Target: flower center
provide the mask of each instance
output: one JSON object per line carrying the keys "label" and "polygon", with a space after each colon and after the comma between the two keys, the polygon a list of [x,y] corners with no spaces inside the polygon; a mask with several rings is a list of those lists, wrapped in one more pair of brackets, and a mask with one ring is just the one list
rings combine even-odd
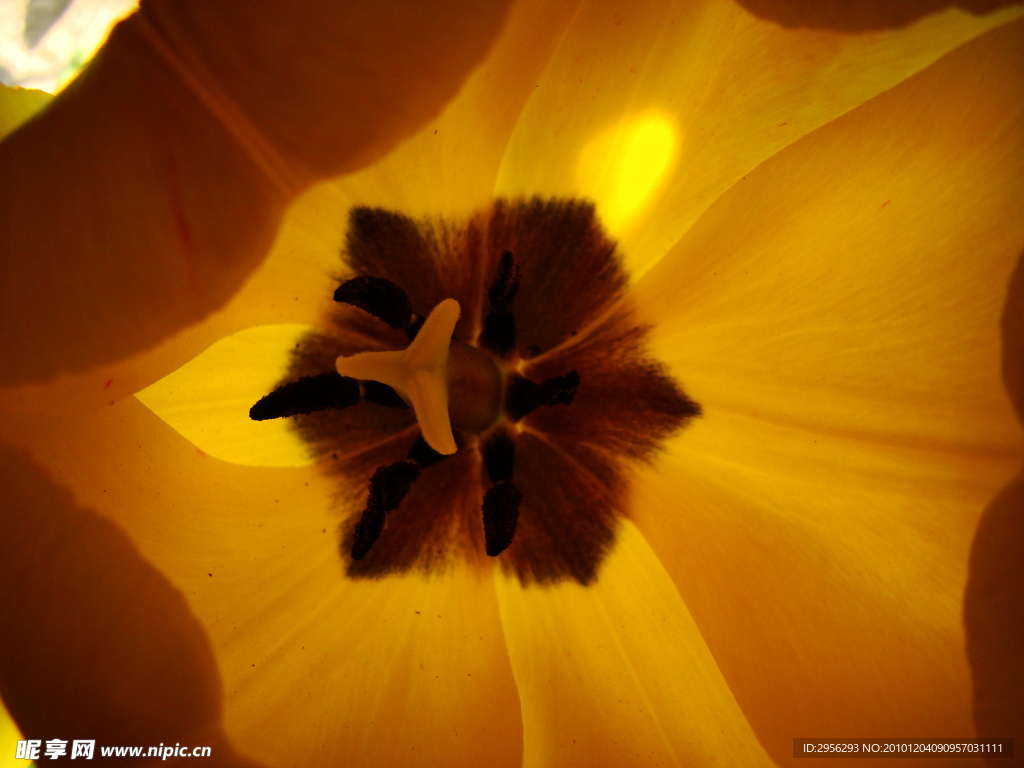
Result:
{"label": "flower center", "polygon": [[349,578],[376,578],[405,571],[445,569],[454,557],[485,568],[491,557],[526,583],[550,583],[568,579],[590,584],[614,542],[618,519],[629,514],[627,464],[651,457],[661,442],[701,411],[645,352],[646,327],[635,320],[620,259],[586,201],[536,199],[499,201],[464,222],[419,221],[381,209],[355,208],[350,213],[345,259],[355,275],[335,290],[336,310],[326,319],[333,332],[310,334],[295,348],[289,372],[279,387],[251,408],[252,419],[289,417],[339,486],[341,504],[354,511],[343,521],[341,555]]}

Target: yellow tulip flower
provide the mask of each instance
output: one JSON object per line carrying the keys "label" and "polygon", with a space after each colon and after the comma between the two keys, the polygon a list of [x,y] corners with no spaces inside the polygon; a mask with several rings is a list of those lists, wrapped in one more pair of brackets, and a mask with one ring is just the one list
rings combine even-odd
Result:
{"label": "yellow tulip flower", "polygon": [[[156,3],[122,24],[93,67],[50,107],[0,144],[2,261],[2,541],[0,693],[26,738],[101,738],[107,744],[207,743],[223,765],[580,766],[790,764],[794,737],[1012,737],[1013,696],[992,687],[992,669],[1011,658],[992,616],[1005,586],[994,540],[1012,524],[1013,488],[993,503],[970,561],[978,520],[1021,466],[1017,356],[1000,338],[1020,339],[1012,276],[1024,245],[1024,22],[1014,6],[977,15],[951,8],[878,19],[858,7],[810,20],[789,3],[704,1],[690,3],[524,2],[505,8],[330,8],[309,0],[296,11]],[[555,448],[521,459],[522,515],[509,549],[487,558],[478,511],[485,490],[486,428],[450,431],[407,385],[418,350],[350,307],[339,326],[333,291],[353,275],[386,277],[403,289],[435,338],[474,338],[460,318],[484,319],[487,288],[506,247],[456,258],[477,222],[488,233],[516,211],[523,298],[515,319],[523,348],[504,376],[541,371],[560,349],[580,365],[578,399],[515,422]],[[248,408],[284,382],[335,365],[340,375],[389,382],[415,408],[361,421],[357,454],[340,473],[315,415],[254,422]],[[446,461],[425,468],[377,541],[354,561],[352,538],[373,469],[402,459],[419,431]],[[612,298],[589,303],[598,263],[574,256],[545,290],[529,285],[566,232],[615,252]],[[423,235],[427,257],[392,250],[381,216]],[[621,308],[643,342],[619,348],[599,330]],[[293,354],[358,322],[376,330],[360,342]],[[585,211],[586,228],[541,231],[539,211]],[[470,511],[438,535],[428,527],[452,503]],[[662,398],[643,399],[648,374],[664,385]],[[358,248],[381,250],[369,273]],[[401,432],[395,455],[373,452]]]}

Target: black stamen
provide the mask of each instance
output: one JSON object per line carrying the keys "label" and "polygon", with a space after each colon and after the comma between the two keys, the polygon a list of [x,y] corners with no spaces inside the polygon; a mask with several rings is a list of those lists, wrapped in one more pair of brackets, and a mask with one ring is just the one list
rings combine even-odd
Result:
{"label": "black stamen", "polygon": [[516,531],[519,515],[519,507],[524,496],[511,482],[501,482],[490,488],[485,494],[482,505],[486,552],[488,556],[494,557],[500,554],[512,543]]}
{"label": "black stamen", "polygon": [[364,510],[354,530],[351,555],[354,560],[361,560],[370,550],[379,537],[383,529],[387,513],[376,507],[370,506]]}
{"label": "black stamen", "polygon": [[365,509],[354,531],[352,550],[352,558],[359,561],[368,553],[383,529],[387,513],[397,508],[420,474],[420,469],[413,463],[406,460],[377,468],[370,481],[370,489]]}
{"label": "black stamen", "polygon": [[360,276],[348,280],[334,291],[334,300],[340,303],[346,303],[357,307],[382,320],[394,328],[405,328],[413,317],[411,304],[404,290],[396,284],[385,278],[365,276]]}
{"label": "black stamen", "polygon": [[515,457],[515,441],[505,432],[499,431],[486,441],[481,447],[484,463],[492,483],[510,482],[513,476]]}
{"label": "black stamen", "polygon": [[516,348],[516,333],[515,316],[511,313],[500,313],[493,311],[488,314],[484,322],[483,328],[478,340],[480,346],[489,350],[500,357],[506,357]]}
{"label": "black stamen", "polygon": [[520,285],[520,273],[518,264],[511,251],[505,251],[500,260],[494,277],[488,291],[488,296],[493,312],[508,313],[512,312],[512,306]]}
{"label": "black stamen", "polygon": [[505,411],[513,421],[518,421],[541,406],[561,404],[568,405],[573,401],[580,383],[579,373],[574,370],[563,376],[549,378],[539,385],[521,376],[509,376],[506,392]]}
{"label": "black stamen", "polygon": [[519,289],[520,279],[519,267],[511,251],[505,251],[500,260],[488,292],[491,309],[485,320],[479,339],[479,344],[504,358],[516,348],[516,328],[512,305]]}
{"label": "black stamen", "polygon": [[259,400],[249,411],[250,419],[259,421],[310,413],[327,409],[341,409],[357,404],[360,398],[359,386],[355,379],[340,376],[335,370],[318,375],[302,377],[296,381],[285,384]]}
{"label": "black stamen", "polygon": [[408,404],[401,398],[393,388],[379,382],[369,380],[361,382],[363,400],[380,405],[398,408],[409,408]]}

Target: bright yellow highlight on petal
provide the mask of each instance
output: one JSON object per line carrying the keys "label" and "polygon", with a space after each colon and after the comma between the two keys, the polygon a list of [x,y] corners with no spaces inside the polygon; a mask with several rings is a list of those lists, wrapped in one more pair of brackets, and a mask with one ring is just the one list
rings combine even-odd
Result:
{"label": "bright yellow highlight on petal", "polygon": [[16,754],[17,741],[23,738],[18,728],[11,718],[2,701],[0,701],[0,768],[23,768],[30,765],[32,761],[17,759]]}
{"label": "bright yellow highlight on petal", "polygon": [[276,419],[258,422],[249,419],[248,413],[251,406],[276,388],[288,367],[290,352],[302,337],[317,329],[303,324],[283,324],[252,327],[222,339],[176,371],[138,393],[136,398],[202,451],[216,458],[243,465],[288,467],[309,465],[315,461],[305,445],[289,426],[290,419]]}
{"label": "bright yellow highlight on petal", "polygon": [[678,154],[680,138],[676,123],[669,115],[659,112],[647,112],[638,116],[628,117],[605,131],[586,145],[581,153],[577,172],[581,195],[595,200],[600,218],[613,236],[619,237],[633,225],[669,173]]}
{"label": "bright yellow highlight on petal", "polygon": [[49,94],[42,91],[21,88],[10,88],[0,85],[0,139],[2,139],[48,104],[53,97]]}

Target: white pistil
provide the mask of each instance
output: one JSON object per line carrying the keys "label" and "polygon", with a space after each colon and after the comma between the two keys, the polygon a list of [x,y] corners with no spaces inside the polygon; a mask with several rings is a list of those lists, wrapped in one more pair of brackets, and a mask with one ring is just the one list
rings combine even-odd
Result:
{"label": "white pistil", "polygon": [[457,451],[448,414],[447,370],[448,350],[456,323],[460,315],[460,306],[455,299],[445,299],[433,309],[411,344],[404,351],[366,352],[347,357],[337,357],[336,368],[339,374],[361,380],[377,381],[391,387],[413,408],[424,439],[434,450],[443,455],[451,455]]}

